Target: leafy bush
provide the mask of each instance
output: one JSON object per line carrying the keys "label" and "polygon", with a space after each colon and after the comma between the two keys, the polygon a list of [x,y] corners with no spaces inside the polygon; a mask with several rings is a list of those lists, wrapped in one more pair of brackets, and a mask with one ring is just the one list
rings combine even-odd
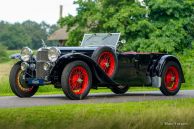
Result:
{"label": "leafy bush", "polygon": [[8,60],[8,55],[6,50],[8,49],[4,46],[0,44],[0,63],[1,63]]}

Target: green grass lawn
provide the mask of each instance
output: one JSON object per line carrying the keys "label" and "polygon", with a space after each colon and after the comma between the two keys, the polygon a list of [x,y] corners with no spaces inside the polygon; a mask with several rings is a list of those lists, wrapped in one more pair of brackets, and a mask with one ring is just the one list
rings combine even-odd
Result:
{"label": "green grass lawn", "polygon": [[65,129],[63,128],[72,129],[127,129],[193,129],[194,125],[194,99],[180,99],[178,100],[149,101],[143,102],[114,103],[106,104],[70,104],[58,106],[46,106],[40,107],[20,108],[16,108],[0,109],[0,127],[3,127],[3,129],[54,129]]}

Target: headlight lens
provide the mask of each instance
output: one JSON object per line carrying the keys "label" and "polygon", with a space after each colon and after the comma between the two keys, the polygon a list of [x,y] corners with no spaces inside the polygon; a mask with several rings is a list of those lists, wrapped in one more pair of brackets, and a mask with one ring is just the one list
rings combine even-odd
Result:
{"label": "headlight lens", "polygon": [[23,71],[27,70],[27,69],[29,66],[29,64],[25,62],[22,62],[21,65],[21,70]]}
{"label": "headlight lens", "polygon": [[54,47],[53,47],[49,49],[48,54],[48,58],[51,62],[55,62],[57,60],[61,53],[60,54],[60,50]]}
{"label": "headlight lens", "polygon": [[26,62],[29,61],[33,53],[31,49],[27,47],[23,47],[25,48],[22,48],[21,53],[21,59]]}
{"label": "headlight lens", "polygon": [[43,67],[45,71],[48,71],[50,69],[51,65],[49,62],[45,62],[47,63],[44,63]]}

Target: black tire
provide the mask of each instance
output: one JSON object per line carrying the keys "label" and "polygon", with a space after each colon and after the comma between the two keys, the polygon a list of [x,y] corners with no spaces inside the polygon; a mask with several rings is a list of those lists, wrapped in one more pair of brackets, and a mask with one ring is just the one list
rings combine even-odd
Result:
{"label": "black tire", "polygon": [[[181,73],[180,69],[181,69],[179,65],[176,63],[172,61],[168,62],[167,62],[164,67],[162,73],[162,80],[160,90],[163,94],[167,96],[171,96],[176,95],[179,91],[181,87]],[[170,85],[172,86],[169,86]]]}
{"label": "black tire", "polygon": [[[105,46],[102,47],[100,47],[95,50],[92,55],[92,59],[97,63],[98,63],[98,65],[103,69],[101,70],[105,71],[105,72],[112,80],[117,72],[118,66],[118,61],[117,56],[115,52],[112,48]],[[114,63],[115,64],[114,67],[113,71],[110,72],[110,73],[106,72],[105,70],[105,69],[102,68],[99,63],[99,57],[100,59],[103,53],[110,53],[108,54],[112,55],[113,60],[112,60]],[[107,62],[110,64],[108,67],[110,66],[111,68],[111,62]],[[109,59],[110,61],[110,58]]]}
{"label": "black tire", "polygon": [[23,74],[21,70],[21,65],[20,67],[21,62],[17,62],[12,68],[10,73],[9,80],[11,89],[13,93],[17,96],[22,98],[25,97],[30,97],[34,95],[37,91],[39,87],[37,86],[28,86],[25,81],[25,80],[22,79],[22,74]]}
{"label": "black tire", "polygon": [[[76,100],[80,100],[85,98],[88,94],[92,85],[92,75],[91,71],[89,67],[85,62],[81,61],[74,61],[66,65],[62,73],[61,80],[61,85],[64,93],[69,99]],[[78,77],[79,75],[79,78],[75,79],[74,78]],[[80,92],[76,92],[76,91],[77,90]],[[80,82],[78,82],[79,80],[80,78]],[[81,88],[79,91],[78,89]],[[76,89],[72,89],[74,88]],[[72,90],[76,90],[74,91]],[[75,85],[77,86],[74,86]]]}
{"label": "black tire", "polygon": [[115,87],[111,87],[111,91],[116,94],[123,94],[127,92],[129,88],[129,86],[113,86]]}

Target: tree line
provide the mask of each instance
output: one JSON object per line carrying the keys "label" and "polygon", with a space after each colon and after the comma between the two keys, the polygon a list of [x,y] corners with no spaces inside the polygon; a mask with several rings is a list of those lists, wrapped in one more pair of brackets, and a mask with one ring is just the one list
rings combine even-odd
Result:
{"label": "tree line", "polygon": [[5,47],[11,50],[20,49],[25,46],[28,46],[33,49],[37,49],[37,48],[41,47],[41,39],[46,40],[47,40],[48,35],[49,35],[55,31],[58,28],[57,25],[50,25],[44,22],[39,23],[32,21],[28,20],[21,23],[16,23],[12,24],[4,21],[0,21],[0,44],[1,48],[5,48]]}
{"label": "tree line", "polygon": [[74,3],[79,5],[77,9],[77,15],[75,16],[70,15],[59,20],[59,24],[62,26],[68,26],[69,34],[69,39],[67,43],[69,45],[78,45],[84,33],[113,32],[119,32],[122,34],[122,38],[128,42],[121,48],[122,50],[135,51],[164,52],[171,53],[178,52],[182,52],[186,49],[192,48],[192,46],[194,43],[194,0],[144,0],[142,3],[137,0],[75,0]]}

